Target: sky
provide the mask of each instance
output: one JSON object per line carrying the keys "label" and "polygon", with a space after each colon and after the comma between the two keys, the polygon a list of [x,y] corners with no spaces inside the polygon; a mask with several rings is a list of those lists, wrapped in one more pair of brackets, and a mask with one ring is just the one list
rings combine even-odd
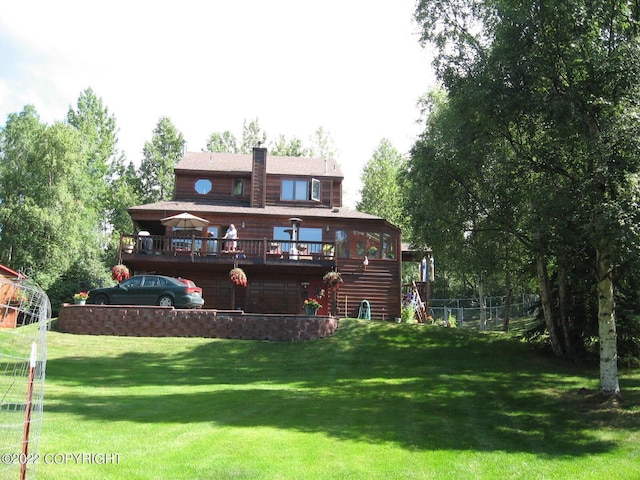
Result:
{"label": "sky", "polygon": [[243,122],[256,119],[271,141],[281,134],[290,140],[294,135],[310,146],[310,136],[321,126],[333,138],[344,177],[344,204],[353,207],[359,198],[361,171],[382,139],[386,138],[402,153],[407,153],[421,131],[417,100],[435,85],[429,52],[419,45],[418,28],[412,18],[415,0],[190,0],[174,1],[116,0],[97,2],[62,0],[22,0],[3,4],[0,20],[0,127],[5,125],[8,114],[20,112],[26,104],[34,105],[43,122],[62,121],[84,90],[90,87],[117,120],[119,147],[129,159],[139,165],[145,141],[150,141],[159,118],[167,115],[186,139],[188,151],[203,151],[210,133],[230,130],[240,141]]}

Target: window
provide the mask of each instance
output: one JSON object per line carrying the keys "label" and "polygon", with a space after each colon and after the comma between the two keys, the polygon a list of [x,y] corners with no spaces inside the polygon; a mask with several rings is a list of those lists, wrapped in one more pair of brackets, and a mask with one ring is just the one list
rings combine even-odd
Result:
{"label": "window", "polygon": [[311,194],[310,198],[311,200],[319,202],[320,200],[320,181],[316,179],[312,179],[311,182]]}
{"label": "window", "polygon": [[396,259],[397,254],[396,249],[396,243],[397,238],[394,234],[358,231],[337,230],[335,235],[336,251],[337,256],[341,258],[354,258],[363,259],[365,255],[370,259]]}
{"label": "window", "polygon": [[367,258],[379,258],[380,254],[380,239],[381,235],[378,233],[371,233],[367,233],[366,254]]}
{"label": "window", "polygon": [[[322,242],[322,228],[298,228],[298,236],[297,243],[304,242]],[[292,237],[292,231],[291,227],[274,227],[273,232],[273,238],[276,240],[287,241],[286,243],[282,241],[282,249],[288,251],[292,246],[290,241]],[[320,253],[320,244],[314,244],[308,247],[309,249],[308,253]]]}
{"label": "window", "polygon": [[233,182],[233,195],[236,196],[242,196],[244,193],[244,179],[234,179]]}
{"label": "window", "polygon": [[311,179],[310,181],[306,180],[282,180],[281,185],[281,200],[292,200],[307,201],[311,200],[316,201],[320,201],[320,181],[316,179]]}
{"label": "window", "polygon": [[383,234],[382,251],[382,258],[389,259],[396,259],[395,250],[395,244],[394,237],[389,234]]}
{"label": "window", "polygon": [[195,189],[198,194],[206,194],[210,192],[212,188],[212,184],[210,180],[206,179],[198,179],[195,183]]}
{"label": "window", "polygon": [[355,244],[355,254],[356,252],[355,258],[363,258],[366,254],[366,232],[354,231],[353,233],[353,237]]}
{"label": "window", "polygon": [[348,239],[348,235],[347,231],[343,230],[337,230],[335,234],[335,239],[337,250],[336,255],[341,258],[349,258],[350,256]]}

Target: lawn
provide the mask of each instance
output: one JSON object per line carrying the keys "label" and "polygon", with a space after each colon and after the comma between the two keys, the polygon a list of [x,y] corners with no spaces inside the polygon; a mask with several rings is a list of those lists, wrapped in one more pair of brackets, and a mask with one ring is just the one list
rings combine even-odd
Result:
{"label": "lawn", "polygon": [[[598,369],[543,356],[505,334],[369,321],[343,320],[335,337],[304,343],[278,343],[191,338],[138,338],[81,336],[49,332],[44,420],[38,454],[58,459],[58,463],[37,466],[37,479],[174,479],[515,479],[565,479],[640,478],[640,370],[620,372],[624,400],[616,409],[598,400]],[[86,460],[61,460],[64,455],[84,455]]]}

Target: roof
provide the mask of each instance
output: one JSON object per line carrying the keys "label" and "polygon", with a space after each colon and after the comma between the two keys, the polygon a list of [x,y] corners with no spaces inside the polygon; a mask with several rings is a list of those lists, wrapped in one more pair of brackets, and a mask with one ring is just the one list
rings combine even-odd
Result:
{"label": "roof", "polygon": [[0,277],[14,277],[19,279],[26,278],[20,273],[15,271],[8,267],[4,265],[0,264]]}
{"label": "roof", "polygon": [[388,222],[383,218],[354,210],[341,207],[332,209],[328,208],[292,206],[268,205],[263,208],[233,205],[224,205],[201,202],[202,201],[171,201],[159,202],[145,205],[135,206],[128,209],[130,213],[155,211],[167,216],[175,213],[186,212],[201,216],[205,214],[226,214],[239,216],[244,215],[270,216],[277,217],[299,217],[340,220],[360,220],[383,221]]}
{"label": "roof", "polygon": [[[245,173],[250,174],[252,170],[252,154],[241,154],[206,152],[187,152],[183,158],[176,164],[175,171],[206,171],[230,173]],[[339,177],[343,179],[343,174],[337,161],[332,158],[295,157],[287,156],[275,156],[267,155],[267,174],[291,174],[295,172],[303,175]]]}

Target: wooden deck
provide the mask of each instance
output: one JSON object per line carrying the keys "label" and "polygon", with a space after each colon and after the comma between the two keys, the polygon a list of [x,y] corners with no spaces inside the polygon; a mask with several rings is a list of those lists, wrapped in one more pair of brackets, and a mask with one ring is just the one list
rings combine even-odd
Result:
{"label": "wooden deck", "polygon": [[173,263],[230,264],[261,265],[314,266],[332,268],[335,264],[335,243],[302,241],[295,242],[270,239],[249,239],[227,240],[222,238],[174,237],[153,235],[147,236],[138,236],[124,235],[121,239],[121,261],[125,263],[129,261],[144,262],[146,258],[150,262]]}

